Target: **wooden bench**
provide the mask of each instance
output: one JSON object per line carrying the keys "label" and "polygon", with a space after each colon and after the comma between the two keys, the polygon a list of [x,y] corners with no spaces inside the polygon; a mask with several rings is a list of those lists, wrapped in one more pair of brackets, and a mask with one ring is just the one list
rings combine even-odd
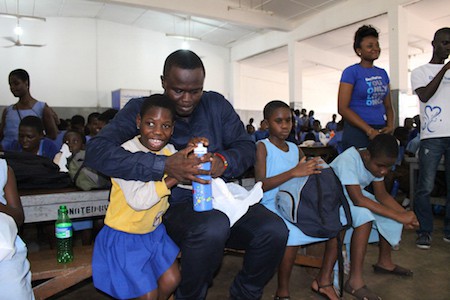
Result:
{"label": "wooden bench", "polygon": [[[79,246],[74,248],[74,261],[66,264],[58,264],[56,258],[56,250],[43,250],[36,252],[32,252],[27,255],[30,262],[32,275],[32,281],[44,281],[33,287],[34,296],[37,300],[46,299],[92,276],[92,267],[91,265],[93,246]],[[295,261],[296,265],[311,267],[320,268],[323,259],[310,255],[304,255],[299,253]],[[244,256],[246,251],[227,248],[225,254]]]}
{"label": "wooden bench", "polygon": [[36,299],[46,299],[92,276],[92,272],[91,263],[93,246],[80,246],[78,247],[74,247],[74,259],[71,263],[61,264],[56,261],[56,250],[43,250],[36,252],[31,252],[27,255],[30,262],[32,275],[32,281],[45,280],[34,287],[33,291]]}
{"label": "wooden bench", "polygon": [[[105,190],[101,191],[82,191],[74,189],[65,189],[63,190],[31,191],[21,192],[21,197],[24,210],[26,223],[31,223],[56,220],[58,205],[67,205],[71,219],[100,216],[105,214],[108,202],[109,191]],[[56,250],[43,250],[36,252],[30,252],[28,256],[31,265],[32,277],[32,281],[43,280],[47,280],[34,287],[34,289],[36,299],[45,299],[62,291],[92,276],[91,264],[92,254],[92,246],[74,247],[74,261],[67,264],[58,264],[56,260]],[[297,265],[320,268],[322,261],[322,250],[314,251],[318,255],[308,253],[310,249],[314,249],[314,246],[308,246],[305,248],[301,248],[294,263]],[[230,249],[226,249],[225,254],[243,255],[245,251]],[[253,179],[245,179],[240,182],[243,186],[251,186],[255,183]]]}

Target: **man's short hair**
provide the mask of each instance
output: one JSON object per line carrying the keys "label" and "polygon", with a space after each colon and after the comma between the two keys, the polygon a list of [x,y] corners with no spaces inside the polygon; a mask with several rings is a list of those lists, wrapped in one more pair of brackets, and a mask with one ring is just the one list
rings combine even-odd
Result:
{"label": "man's short hair", "polygon": [[202,61],[198,55],[193,52],[189,50],[177,50],[169,55],[166,59],[164,65],[163,72],[163,76],[167,76],[169,72],[172,67],[178,67],[182,69],[186,69],[191,70],[199,68],[203,68],[202,69],[205,76],[205,69]]}

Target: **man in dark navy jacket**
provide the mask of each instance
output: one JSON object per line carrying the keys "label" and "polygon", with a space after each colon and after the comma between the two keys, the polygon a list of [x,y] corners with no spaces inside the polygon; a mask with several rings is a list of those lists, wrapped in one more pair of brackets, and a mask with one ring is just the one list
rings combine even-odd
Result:
{"label": "man in dark navy jacket", "polygon": [[[164,223],[170,236],[179,246],[182,252],[181,267],[182,281],[176,292],[176,299],[205,299],[209,285],[222,260],[224,247],[246,250],[242,269],[235,278],[230,289],[230,299],[261,299],[265,284],[270,280],[277,268],[284,253],[288,232],[282,220],[258,203],[252,207],[231,229],[227,216],[218,210],[198,213],[193,211],[192,202],[192,190],[177,187],[172,190],[170,201],[171,205],[164,218]],[[211,174],[213,178],[220,177],[227,179],[237,177],[255,163],[255,146],[232,106],[220,93],[203,91],[205,71],[202,61],[196,54],[188,50],[177,50],[167,57],[161,79],[165,93],[176,105],[177,113],[175,127],[171,142],[178,150],[183,149],[192,137],[206,137],[209,141],[208,149],[210,153],[205,159],[212,159]],[[165,173],[175,178],[181,183],[202,182],[195,176],[205,171],[197,169],[201,159],[190,156],[181,151],[169,157],[155,155],[151,153],[131,153],[121,148],[121,144],[137,135],[136,118],[144,99],[132,99],[101,132],[89,142],[86,154],[86,163],[91,167],[107,175],[128,180],[151,181],[161,180]]]}

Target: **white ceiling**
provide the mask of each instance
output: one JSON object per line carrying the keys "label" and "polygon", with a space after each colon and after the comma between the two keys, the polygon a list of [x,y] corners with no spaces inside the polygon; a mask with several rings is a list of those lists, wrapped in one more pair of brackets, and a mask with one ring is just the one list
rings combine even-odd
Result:
{"label": "white ceiling", "polygon": [[[343,27],[308,39],[303,41],[309,45],[332,53],[357,60],[353,48],[353,42],[354,34],[358,27],[364,24],[371,24],[379,30],[380,34],[379,40],[382,51],[379,59],[377,65],[388,67],[389,63],[389,46],[388,17],[386,14]],[[421,0],[413,3],[405,7],[408,12],[430,24],[436,29],[450,26],[450,0]],[[288,73],[288,51],[287,47],[281,47],[245,60],[245,63],[253,66],[257,66],[264,69]],[[432,49],[431,45],[432,35],[427,38],[417,37],[413,32],[408,35],[408,53],[410,56],[419,55],[425,53],[431,53]],[[327,73],[335,71],[328,67],[324,67],[317,63],[306,63],[302,65],[303,71],[303,75],[323,75]]]}
{"label": "white ceiling", "polygon": [[182,35],[200,38],[204,42],[227,47],[231,47],[236,42],[245,40],[272,29],[287,31],[292,30],[300,20],[311,16],[320,11],[345,0],[164,0],[46,0],[0,0],[0,13],[28,15],[47,18],[52,17],[78,17],[93,18],[125,24],[168,34]]}
{"label": "white ceiling", "polygon": [[[321,11],[346,0],[0,0],[0,14],[20,14],[47,18],[54,17],[78,17],[93,18],[115,22],[159,32],[196,37],[207,43],[226,47],[230,47],[238,43],[263,34],[270,30],[289,31],[295,28],[299,23]],[[379,29],[382,55],[378,63],[384,66],[388,59],[388,17],[383,15],[322,34],[304,41],[314,47],[337,54],[349,57],[354,57],[352,46],[354,32],[360,25],[370,23]],[[450,25],[450,0],[414,0],[406,8],[408,12],[439,28]],[[282,47],[246,60],[245,63],[258,67],[281,72],[288,72],[288,62],[287,47]],[[413,55],[431,51],[430,40],[411,35],[408,36],[409,54]],[[304,64],[305,71],[313,74],[326,73],[330,69],[315,62],[310,65]]]}

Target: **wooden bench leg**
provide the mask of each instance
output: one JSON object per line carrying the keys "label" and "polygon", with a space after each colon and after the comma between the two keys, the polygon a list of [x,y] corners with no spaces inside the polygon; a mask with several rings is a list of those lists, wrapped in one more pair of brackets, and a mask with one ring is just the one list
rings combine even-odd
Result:
{"label": "wooden bench leg", "polygon": [[37,300],[46,299],[64,290],[68,287],[72,286],[91,276],[92,276],[92,271],[91,266],[83,266],[71,271],[67,272],[63,275],[56,277],[44,282],[33,288],[34,295]]}

